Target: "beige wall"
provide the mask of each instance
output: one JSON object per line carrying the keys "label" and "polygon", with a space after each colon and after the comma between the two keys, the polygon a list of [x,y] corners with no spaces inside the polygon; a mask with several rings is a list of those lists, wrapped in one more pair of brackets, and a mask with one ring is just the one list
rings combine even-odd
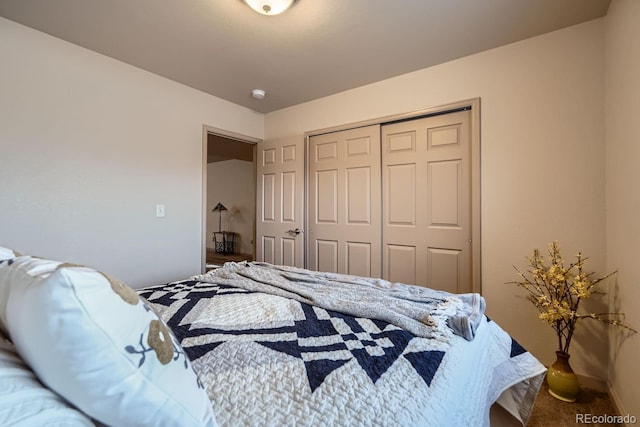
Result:
{"label": "beige wall", "polygon": [[[0,244],[28,253],[90,265],[109,272],[136,287],[187,277],[200,271],[203,214],[202,153],[203,124],[256,138],[262,138],[264,126],[263,115],[0,18],[0,184]],[[155,204],[166,204],[166,218],[155,218]]]}
{"label": "beige wall", "polygon": [[[638,267],[638,249],[640,245],[640,193],[637,188],[640,178],[640,128],[638,124],[638,101],[640,97],[640,19],[640,3],[636,0],[614,0],[610,7],[606,21],[606,138],[607,248],[609,269],[619,268],[618,278],[611,300],[612,310],[625,312],[629,323],[640,331],[640,271]],[[611,362],[610,380],[613,385],[613,395],[623,413],[640,416],[640,370],[637,365],[640,352],[640,336],[636,335],[625,341],[615,330],[611,334]]]}
{"label": "beige wall", "polygon": [[[533,247],[545,248],[548,242],[558,239],[568,258],[580,249],[592,257],[591,268],[603,273],[605,266],[604,117],[604,20],[601,19],[335,95],[268,114],[265,120],[265,139],[271,140],[302,135],[307,131],[418,110],[481,96],[482,287],[488,303],[488,314],[545,363],[553,363],[556,340],[552,329],[537,319],[537,311],[524,297],[522,291],[504,283],[516,279],[512,265],[522,265]],[[572,346],[574,367],[579,373],[604,379],[607,374],[607,330],[600,325],[583,329]]]}
{"label": "beige wall", "polygon": [[222,230],[231,231],[239,234],[239,239],[235,246],[235,252],[246,254],[253,254],[253,248],[256,196],[255,191],[256,185],[254,167],[253,162],[232,159],[208,164],[207,187],[208,198],[207,231],[207,246],[213,249],[213,232],[218,231],[219,223],[218,212],[212,212],[213,207],[220,201],[228,210],[222,214]]}
{"label": "beige wall", "polygon": [[[511,264],[522,265],[524,254],[557,238],[568,256],[580,249],[592,256],[591,268],[599,272],[620,267],[615,303],[627,312],[630,323],[640,325],[636,304],[640,299],[634,249],[638,246],[638,194],[627,191],[637,181],[638,135],[634,102],[638,97],[640,68],[638,51],[640,3],[635,0],[613,0],[608,17],[269,114],[264,116],[0,18],[0,184],[0,244],[35,254],[92,265],[105,270],[138,287],[185,277],[199,270],[202,232],[202,124],[258,138],[301,137],[306,131],[437,106],[474,97],[482,98],[482,286],[489,305],[488,313],[545,363],[552,362],[555,345],[553,331],[536,319],[536,312],[518,290],[503,284],[515,278]],[[616,398],[626,410],[638,416],[640,398],[634,356],[639,352],[637,336],[615,351],[611,373]],[[573,365],[580,374],[606,378],[606,328],[583,328],[573,347]],[[167,215],[164,219],[154,218],[155,203],[165,203]],[[606,107],[606,209],[605,217],[605,103]],[[605,21],[606,25],[606,87],[605,82]]]}

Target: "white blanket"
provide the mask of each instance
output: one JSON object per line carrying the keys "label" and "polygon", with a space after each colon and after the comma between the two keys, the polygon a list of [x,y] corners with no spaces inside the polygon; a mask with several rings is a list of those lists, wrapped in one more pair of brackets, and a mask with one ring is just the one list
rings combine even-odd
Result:
{"label": "white blanket", "polygon": [[417,336],[444,339],[450,336],[450,330],[468,340],[473,339],[485,309],[485,300],[478,294],[452,294],[427,288],[395,283],[380,279],[313,271],[292,267],[253,262],[236,263],[228,262],[223,268],[213,270],[207,274],[193,277],[193,279],[209,283],[228,284],[255,292],[262,292],[288,298],[327,309],[341,312],[355,316],[383,320],[409,331]]}

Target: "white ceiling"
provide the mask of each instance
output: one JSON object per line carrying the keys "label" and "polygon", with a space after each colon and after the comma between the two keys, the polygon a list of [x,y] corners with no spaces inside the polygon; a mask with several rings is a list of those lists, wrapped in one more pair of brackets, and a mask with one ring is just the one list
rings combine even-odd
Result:
{"label": "white ceiling", "polygon": [[[292,9],[279,16],[263,16],[251,10],[240,0],[0,0],[1,16],[254,110],[265,113],[441,63],[600,17],[605,15],[611,0],[299,0]],[[268,94],[262,101],[251,98],[251,89],[264,89]]]}

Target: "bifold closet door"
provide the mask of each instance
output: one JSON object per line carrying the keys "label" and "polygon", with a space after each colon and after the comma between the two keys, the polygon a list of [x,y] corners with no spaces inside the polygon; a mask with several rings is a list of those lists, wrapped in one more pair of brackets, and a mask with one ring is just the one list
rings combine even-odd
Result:
{"label": "bifold closet door", "polygon": [[389,281],[414,284],[457,293],[472,292],[471,271],[471,137],[470,132],[471,110],[461,111],[386,125],[382,126],[383,258],[383,277]]}
{"label": "bifold closet door", "polygon": [[309,138],[308,167],[308,207],[307,260],[309,270],[314,270],[375,277],[381,277],[381,199],[380,156],[380,125],[365,127],[315,136]]}

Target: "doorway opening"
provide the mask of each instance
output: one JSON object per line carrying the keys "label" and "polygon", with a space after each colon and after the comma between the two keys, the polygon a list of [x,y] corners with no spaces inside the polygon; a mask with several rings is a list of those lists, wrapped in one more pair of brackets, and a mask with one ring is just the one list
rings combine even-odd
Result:
{"label": "doorway opening", "polygon": [[223,264],[228,261],[251,261],[255,259],[256,190],[256,145],[258,141],[211,129],[205,129],[205,133],[203,146],[205,165],[203,165],[203,271],[207,271]]}

